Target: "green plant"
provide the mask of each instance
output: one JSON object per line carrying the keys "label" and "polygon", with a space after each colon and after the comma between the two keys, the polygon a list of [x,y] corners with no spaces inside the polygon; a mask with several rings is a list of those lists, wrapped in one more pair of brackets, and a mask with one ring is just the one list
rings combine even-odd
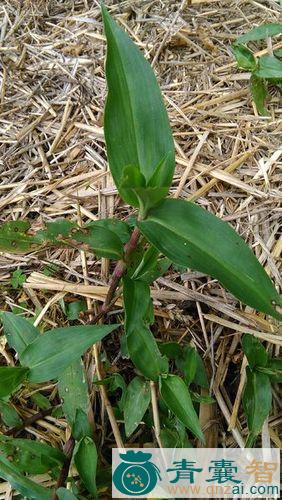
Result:
{"label": "green plant", "polygon": [[270,23],[259,26],[253,29],[249,32],[239,37],[233,45],[232,49],[239,68],[247,70],[251,72],[250,84],[252,96],[256,106],[257,110],[260,115],[270,115],[265,106],[265,101],[268,95],[268,88],[269,84],[274,84],[282,91],[282,52],[280,48],[272,52],[256,57],[250,49],[246,45],[247,43],[266,39],[282,33],[282,24],[274,24]]}
{"label": "green plant", "polygon": [[[204,440],[197,413],[197,402],[213,403],[212,397],[200,395],[196,390],[209,387],[202,359],[192,346],[181,347],[174,343],[158,345],[151,329],[154,319],[150,288],[150,284],[167,270],[171,263],[201,271],[217,279],[242,302],[277,319],[281,319],[280,309],[282,301],[270,279],[248,246],[230,226],[199,206],[187,201],[166,198],[172,181],[174,170],[174,145],[167,115],[156,79],[150,66],[136,46],[111,18],[106,9],[102,8],[108,50],[106,66],[108,93],[105,111],[104,127],[109,166],[120,195],[124,201],[137,209],[138,214],[131,224],[115,219],[108,219],[92,222],[81,227],[69,220],[57,220],[35,233],[27,221],[14,221],[3,224],[0,230],[0,248],[9,252],[26,253],[50,246],[73,247],[117,261],[112,275],[108,293],[102,308],[91,321],[92,325],[59,328],[43,334],[29,322],[20,316],[5,312],[1,314],[5,334],[10,347],[18,353],[19,366],[1,368],[0,395],[3,401],[21,386],[56,380],[64,414],[71,428],[71,439],[67,442],[64,452],[49,456],[46,448],[37,449],[41,468],[57,477],[57,491],[48,491],[35,484],[25,474],[33,474],[28,462],[20,466],[8,460],[8,447],[14,445],[12,440],[5,441],[0,460],[0,476],[9,481],[14,488],[30,498],[75,498],[74,494],[64,488],[72,456],[84,487],[92,497],[97,497],[96,468],[99,463],[94,441],[90,398],[81,356],[90,346],[115,330],[118,325],[94,325],[104,318],[119,297],[117,291],[123,291],[125,320],[122,350],[132,361],[139,374],[127,385],[120,375],[93,381],[100,387],[107,387],[109,391],[122,391],[115,413],[125,421],[125,436],[131,435],[143,419],[155,430],[158,442],[170,446],[191,446],[187,436]],[[159,406],[161,424],[159,429],[157,410],[157,387],[160,393]],[[175,363],[179,376],[170,372],[170,363]],[[17,433],[23,424],[17,424],[12,433]],[[55,408],[46,407],[41,411],[50,412]],[[148,410],[152,398],[153,414]]]}
{"label": "green plant", "polygon": [[282,359],[275,358],[271,358],[260,341],[256,338],[249,334],[245,334],[242,340],[243,349],[248,361],[248,366],[246,369],[246,383],[243,398],[243,404],[247,419],[249,431],[248,439],[245,446],[253,446],[271,409],[272,396],[271,387],[271,383],[282,383]]}

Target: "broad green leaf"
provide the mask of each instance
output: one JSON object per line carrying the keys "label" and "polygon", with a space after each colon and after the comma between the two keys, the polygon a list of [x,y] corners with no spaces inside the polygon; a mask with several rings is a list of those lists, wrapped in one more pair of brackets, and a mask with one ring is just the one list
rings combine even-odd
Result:
{"label": "broad green leaf", "polygon": [[39,337],[22,352],[21,359],[22,365],[27,366],[30,370],[28,379],[32,382],[42,382],[51,380],[56,378],[70,365],[75,361],[92,345],[100,340],[114,330],[118,325],[103,326],[89,325],[85,326],[76,326],[64,328],[60,328],[49,331]]}
{"label": "broad green leaf", "polygon": [[72,245],[73,242],[82,244],[82,247],[93,251],[98,256],[100,256],[115,259],[120,259],[123,254],[123,245],[121,240],[114,232],[110,230],[104,225],[92,222],[83,227],[78,226],[77,224],[66,219],[60,219],[46,224],[46,229],[39,231],[36,236],[39,241],[57,246],[64,245]]}
{"label": "broad green leaf", "polygon": [[252,71],[256,69],[257,63],[255,58],[252,52],[247,48],[243,45],[234,44],[232,47],[232,50],[237,62],[239,68],[245,69],[249,71]]}
{"label": "broad green leaf", "polygon": [[0,225],[0,251],[18,254],[23,254],[31,252],[39,249],[42,245],[38,242],[37,238],[27,232],[30,230],[30,224],[28,221],[20,220],[18,221],[11,221]]}
{"label": "broad green leaf", "polygon": [[248,366],[246,369],[247,380],[243,396],[243,405],[245,414],[246,414],[249,431],[254,435],[258,435],[262,428],[264,422],[271,410],[272,397],[271,386],[269,378],[267,375],[255,370],[253,372]]}
{"label": "broad green leaf", "polygon": [[23,495],[30,500],[51,500],[51,491],[41,486],[33,481],[29,479],[23,474],[22,474],[14,464],[8,460],[0,453],[0,477],[9,483],[12,487]]}
{"label": "broad green leaf", "polygon": [[176,360],[176,359],[181,357],[183,348],[178,343],[174,342],[170,342],[166,343],[160,343],[159,348],[162,354],[166,356],[170,359]]}
{"label": "broad green leaf", "polygon": [[39,330],[35,327],[27,320],[21,316],[8,312],[0,312],[0,318],[3,324],[4,333],[7,339],[8,345],[18,353],[20,361],[21,359],[21,355],[25,348],[37,338],[40,334]]}
{"label": "broad green leaf", "polygon": [[243,44],[247,43],[251,41],[256,41],[260,40],[265,39],[268,37],[274,36],[282,33],[282,24],[268,23],[269,24],[264,24],[253,29],[247,33],[237,38],[236,44]]}
{"label": "broad green leaf", "polygon": [[95,444],[93,440],[89,437],[83,437],[78,444],[74,457],[74,461],[79,474],[84,484],[88,491],[92,494],[93,498],[97,498],[96,476],[97,462],[97,452]]}
{"label": "broad green leaf", "polygon": [[124,221],[118,220],[120,219],[110,218],[89,222],[86,227],[90,227],[95,226],[102,227],[116,234],[123,244],[127,243],[130,237],[131,232],[130,230],[130,226]]}
{"label": "broad green leaf", "polygon": [[125,395],[124,414],[125,431],[127,436],[130,436],[138,426],[142,419],[149,405],[151,397],[150,396],[150,386],[149,382],[144,379],[140,377],[136,377],[128,384]]}
{"label": "broad green leaf", "polygon": [[242,345],[244,353],[248,359],[248,363],[251,369],[257,366],[266,367],[268,360],[268,354],[260,341],[254,336],[249,334],[244,334],[242,341]]}
{"label": "broad green leaf", "polygon": [[231,226],[195,204],[183,200],[167,199],[157,207],[151,210],[146,220],[139,222],[139,227],[148,240],[161,252],[175,263],[200,271],[218,279],[221,283],[241,301],[257,309],[278,319],[282,318],[275,306],[282,306],[282,300],[264,269],[241,237],[233,230]]}
{"label": "broad green leaf", "polygon": [[78,498],[69,490],[65,488],[62,487],[58,489],[57,488],[56,492],[58,499],[59,500],[78,500]]}
{"label": "broad green leaf", "polygon": [[31,474],[42,474],[52,470],[64,463],[65,457],[63,453],[56,448],[54,448],[44,443],[27,439],[22,439],[12,438],[8,436],[0,435],[0,450],[17,468],[21,472],[25,472]]}
{"label": "broad green leaf", "polygon": [[84,367],[81,359],[76,360],[60,374],[58,382],[58,389],[60,398],[61,398],[63,410],[66,418],[72,430],[77,420],[77,411],[80,410],[87,416],[90,408],[90,402],[88,393],[88,389]]}
{"label": "broad green leaf", "polygon": [[253,73],[250,79],[251,90],[252,96],[256,106],[258,113],[263,116],[268,116],[269,114],[266,108],[265,107],[265,101],[267,96],[267,92],[266,85],[263,79],[258,77],[254,74]]}
{"label": "broad green leaf", "polygon": [[276,79],[276,78],[280,80],[282,79],[282,61],[276,57],[274,56],[268,55],[264,55],[259,58],[259,61],[258,68],[254,73],[254,75],[261,78],[270,79]]}
{"label": "broad green leaf", "polygon": [[91,250],[99,257],[105,257],[110,259],[114,259],[118,260],[122,258],[123,254],[123,245],[119,237],[115,233],[104,227],[97,225],[91,225],[83,228],[78,228],[75,232],[73,229],[72,235],[72,239],[79,243],[82,243]]}
{"label": "broad green leaf", "polygon": [[58,244],[61,239],[70,238],[73,230],[75,231],[78,227],[76,223],[68,220],[69,219],[58,219],[51,222],[46,222],[46,227],[42,230],[38,231],[36,235],[37,239],[43,243],[48,244]]}
{"label": "broad green leaf", "polygon": [[0,396],[1,398],[13,393],[28,376],[29,372],[29,368],[16,367],[12,367],[0,366]]}
{"label": "broad green leaf", "polygon": [[130,358],[144,376],[152,380],[157,380],[160,374],[167,372],[168,368],[167,361],[164,357],[162,357],[155,340],[148,326],[152,322],[151,311],[152,305],[149,286],[144,282],[126,277],[123,280],[123,292],[125,312],[125,328],[127,347]]}
{"label": "broad green leaf", "polygon": [[89,415],[85,413],[85,411],[80,408],[79,407],[76,411],[75,419],[72,428],[72,433],[74,438],[78,441],[85,437],[91,437],[93,433],[93,429],[91,428],[88,416]]}
{"label": "broad green leaf", "polygon": [[186,346],[182,351],[181,356],[177,357],[176,360],[176,366],[184,373],[185,379],[186,384],[189,385],[192,383],[195,377],[197,369],[197,364],[198,362],[197,357],[197,353],[196,349],[190,346]]}
{"label": "broad green leaf", "polygon": [[[133,165],[139,168],[147,183],[151,180],[154,173],[159,167],[159,162],[167,157],[165,170],[160,177],[154,187],[165,187],[167,192],[172,180],[174,168],[174,145],[167,114],[156,78],[151,67],[135,44],[130,39],[126,33],[115,23],[104,7],[102,7],[105,32],[107,40],[107,50],[106,73],[108,88],[108,93],[105,111],[104,126],[109,164],[116,186],[120,189],[124,168]],[[124,201],[131,203],[131,196]]]}
{"label": "broad green leaf", "polygon": [[0,400],[0,412],[1,418],[4,423],[7,427],[15,427],[21,425],[22,421],[15,408],[10,403],[3,400]]}
{"label": "broad green leaf", "polygon": [[189,392],[185,383],[181,378],[175,375],[168,375],[160,378],[160,393],[166,405],[179,420],[198,438],[204,442],[204,437],[200,427],[199,420],[191,399]]}

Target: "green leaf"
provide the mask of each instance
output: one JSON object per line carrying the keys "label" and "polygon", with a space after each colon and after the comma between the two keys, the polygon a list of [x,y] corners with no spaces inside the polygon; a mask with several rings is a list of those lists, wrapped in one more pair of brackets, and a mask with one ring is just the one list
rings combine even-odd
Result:
{"label": "green leaf", "polygon": [[150,386],[149,382],[144,379],[140,377],[136,377],[128,384],[125,395],[124,414],[125,431],[127,436],[130,436],[138,426],[142,419],[150,403]]}
{"label": "green leaf", "polygon": [[159,258],[159,252],[154,246],[150,246],[145,252],[140,262],[134,271],[131,279],[137,279],[145,282],[149,284],[155,281],[159,277],[163,275],[167,271],[171,264],[170,260],[166,258]]}
{"label": "green leaf", "polygon": [[37,239],[42,242],[58,246],[72,245],[73,242],[83,244],[82,248],[89,248],[98,256],[115,259],[120,259],[123,254],[123,245],[121,240],[115,233],[106,227],[95,222],[92,222],[83,227],[78,226],[77,224],[66,219],[59,219],[57,220],[46,224],[46,229],[42,230],[37,233]]}
{"label": "green leaf", "polygon": [[42,394],[37,392],[31,395],[30,398],[40,409],[44,409],[51,408],[52,405],[51,404],[48,398]]}
{"label": "green leaf", "polygon": [[80,407],[76,411],[75,419],[74,423],[72,427],[72,433],[74,438],[78,441],[85,437],[91,437],[93,433],[93,429],[91,428],[88,416]]}
{"label": "green leaf", "polygon": [[85,437],[81,439],[75,452],[74,461],[79,474],[84,484],[88,491],[92,494],[94,498],[97,498],[96,478],[97,460],[97,452],[95,444],[90,437]]}
{"label": "green leaf", "polygon": [[272,383],[281,383],[282,381],[282,359],[278,358],[271,358],[273,359],[269,359],[265,369],[269,370],[268,374],[270,379]]}
{"label": "green leaf", "polygon": [[249,334],[244,334],[242,341],[242,345],[244,353],[247,357],[250,368],[252,369],[257,366],[266,367],[268,360],[268,354],[260,341],[254,336]]}
{"label": "green leaf", "polygon": [[0,225],[0,251],[5,251],[10,253],[21,254],[29,253],[38,249],[42,246],[34,236],[29,234],[30,224],[28,221],[11,221]]}
{"label": "green leaf", "polygon": [[22,271],[21,269],[16,269],[12,274],[11,280],[11,284],[14,289],[17,289],[21,287],[26,280],[26,276]]}
{"label": "green leaf", "polygon": [[21,425],[22,421],[20,417],[14,407],[9,403],[5,401],[1,400],[0,401],[0,412],[2,420],[7,427],[15,427]]}
{"label": "green leaf", "polygon": [[62,487],[56,490],[57,497],[58,495],[58,500],[78,500],[78,498],[69,490],[65,488]]}
{"label": "green leaf", "polygon": [[[107,42],[106,76],[108,87],[108,93],[105,111],[104,126],[109,164],[116,185],[119,190],[123,176],[124,168],[130,165],[137,166],[148,184],[156,170],[160,170],[159,163],[167,157],[165,171],[155,179],[155,187],[165,187],[167,193],[172,180],[174,169],[174,145],[167,114],[156,78],[151,67],[137,47],[128,36],[113,20],[104,7],[102,7],[104,25]],[[131,204],[134,199],[129,195],[127,202]]]}
{"label": "green leaf", "polygon": [[263,116],[268,116],[269,114],[264,104],[267,96],[267,91],[266,86],[264,80],[258,77],[254,74],[253,73],[250,79],[251,89],[252,96],[256,106],[258,113]]}
{"label": "green leaf", "polygon": [[124,221],[118,220],[120,219],[110,218],[109,218],[89,222],[86,227],[90,227],[95,226],[102,227],[116,234],[123,244],[127,243],[130,237],[131,232],[130,230],[130,226]]}
{"label": "green leaf", "polygon": [[239,68],[245,69],[250,71],[254,71],[255,70],[257,65],[256,60],[252,52],[247,48],[243,45],[234,44],[232,47],[232,50],[237,62]]}
{"label": "green leaf", "polygon": [[207,395],[203,395],[190,391],[191,399],[197,403],[206,404],[212,404],[216,402],[213,398]]}
{"label": "green leaf", "polygon": [[0,435],[0,447],[1,453],[13,463],[19,471],[31,474],[42,474],[52,470],[56,467],[61,465],[64,463],[65,457],[63,453],[57,449],[50,446],[44,443],[27,439],[21,439],[13,438],[8,436]]}
{"label": "green leaf", "polygon": [[117,389],[121,389],[121,396],[117,404],[119,408],[122,412],[124,406],[124,402],[126,389],[126,384],[124,378],[118,373],[114,373],[114,374],[102,380],[96,380],[93,382],[97,385],[106,385],[108,388],[108,394],[115,393]]}
{"label": "green leaf", "polygon": [[160,393],[166,405],[172,412],[196,437],[202,441],[204,441],[204,437],[200,427],[199,420],[194,408],[187,386],[181,378],[175,375],[162,376],[160,380]]}
{"label": "green leaf", "polygon": [[236,44],[243,44],[247,43],[251,41],[256,41],[260,40],[265,39],[268,37],[274,36],[282,33],[282,24],[268,23],[269,24],[264,24],[253,29],[247,33],[241,36],[237,39]]}
{"label": "green leaf", "polygon": [[84,366],[80,358],[72,363],[60,374],[58,382],[58,389],[60,398],[61,398],[63,410],[68,423],[73,430],[76,420],[77,422],[77,411],[80,410],[86,415],[88,415],[90,403]]}
{"label": "green leaf", "polygon": [[195,377],[197,368],[197,353],[196,349],[190,346],[186,346],[182,351],[181,356],[176,358],[176,366],[184,373],[185,379],[186,384],[189,385],[192,383]]}
{"label": "green leaf", "polygon": [[76,301],[68,302],[64,302],[65,308],[65,313],[67,317],[70,321],[74,320],[79,319],[80,315],[80,313],[87,310],[87,304],[85,300],[74,300]]}
{"label": "green leaf", "polygon": [[4,333],[7,339],[9,346],[15,350],[18,354],[21,361],[21,354],[29,344],[33,342],[36,338],[40,336],[39,330],[35,327],[27,320],[21,316],[8,312],[1,312],[0,315],[3,325]]}
{"label": "green leaf", "polygon": [[57,245],[61,239],[65,239],[71,237],[72,231],[77,229],[78,225],[74,222],[70,221],[67,219],[58,219],[51,222],[46,222],[46,227],[42,230],[38,231],[36,235],[37,239],[43,243],[49,244],[53,244]]}
{"label": "green leaf", "polygon": [[161,252],[177,264],[191,268],[207,274],[217,279],[241,301],[257,309],[278,319],[282,318],[275,306],[282,306],[282,300],[267,274],[243,239],[226,223],[195,204],[183,200],[167,199],[157,207],[151,210],[146,220],[139,222],[139,227],[148,240]]}
{"label": "green leaf", "polygon": [[160,343],[159,348],[162,354],[166,356],[170,359],[176,360],[176,359],[181,357],[182,355],[182,350],[183,348],[178,343],[174,342],[169,342],[165,343]]}
{"label": "green leaf", "polygon": [[90,225],[83,228],[78,228],[77,230],[73,230],[72,235],[72,239],[87,246],[91,250],[98,256],[113,259],[120,260],[123,256],[123,245],[119,237],[115,233],[104,227],[97,225]]}
{"label": "green leaf", "polygon": [[0,396],[1,398],[10,394],[14,392],[27,377],[29,372],[29,368],[16,367],[12,367],[0,366]]}
{"label": "green leaf", "polygon": [[254,75],[261,78],[270,79],[276,79],[276,78],[280,80],[282,79],[282,61],[276,57],[274,56],[268,55],[264,55],[260,57],[259,61],[258,68],[254,73]]}
{"label": "green leaf", "polygon": [[59,375],[71,364],[76,360],[92,345],[100,340],[114,330],[119,325],[101,326],[88,325],[86,326],[76,326],[64,328],[60,328],[49,331],[39,337],[22,352],[21,359],[22,365],[27,366],[30,370],[28,379],[32,382],[42,382],[54,379]]}
{"label": "green leaf", "polygon": [[124,277],[123,282],[123,292],[125,312],[125,328],[127,347],[131,360],[144,376],[152,380],[157,380],[160,374],[167,372],[168,368],[167,360],[162,357],[155,340],[148,326],[151,322],[151,316],[150,312],[152,305],[149,286],[144,282],[137,280],[132,280],[128,277]]}
{"label": "green leaf", "polygon": [[17,468],[2,455],[0,453],[0,477],[9,483],[12,487],[30,500],[51,500],[51,493],[50,491],[24,476]]}
{"label": "green leaf", "polygon": [[245,414],[246,414],[249,431],[256,436],[260,433],[264,422],[269,414],[271,410],[272,397],[270,380],[267,375],[255,370],[253,372],[248,366],[246,369],[247,380],[243,396],[243,405]]}

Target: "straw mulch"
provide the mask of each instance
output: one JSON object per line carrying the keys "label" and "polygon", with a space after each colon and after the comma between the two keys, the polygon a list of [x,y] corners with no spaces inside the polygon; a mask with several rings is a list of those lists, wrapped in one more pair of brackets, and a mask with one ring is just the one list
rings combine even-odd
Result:
{"label": "straw mulch", "polygon": [[[279,257],[282,247],[279,231],[280,199],[279,170],[281,155],[281,101],[275,88],[271,89],[270,118],[259,117],[251,98],[248,83],[249,75],[236,68],[230,46],[237,36],[264,22],[278,22],[281,10],[277,1],[239,0],[235,1],[194,0],[190,1],[144,0],[138,1],[105,2],[111,12],[152,62],[162,89],[174,134],[177,156],[177,166],[171,193],[185,199],[197,200],[199,204],[233,225],[251,247],[274,281],[279,285]],[[85,222],[111,216],[126,219],[131,211],[120,200],[107,168],[103,130],[103,109],[106,91],[104,72],[105,44],[98,1],[22,0],[1,1],[0,55],[2,60],[0,96],[1,158],[0,191],[1,221],[28,218],[36,230],[44,223],[62,217]],[[277,356],[282,339],[276,322],[240,304],[214,280],[199,273],[172,268],[165,277],[158,280],[152,288],[157,321],[156,336],[160,339],[194,343],[205,360],[210,373],[216,405],[201,405],[200,416],[208,446],[242,446],[247,433],[246,422],[241,405],[245,363],[240,344],[241,334],[248,331],[265,341],[271,353]],[[111,266],[105,259],[101,261],[75,250],[53,250],[25,255],[0,254],[1,280],[1,309],[10,310],[17,306],[27,318],[34,316],[36,325],[50,328],[68,324],[60,304],[83,298],[96,307],[105,297]],[[47,417],[27,429],[25,434],[61,447],[70,434],[65,419]],[[273,413],[263,430],[262,441],[280,446],[281,402],[276,387],[273,399]],[[111,447],[115,442],[105,409],[95,392],[95,418],[98,423],[100,446]],[[134,372],[119,356],[119,345],[107,342],[111,372],[120,371],[128,381]],[[30,399],[30,391],[24,389],[12,401],[20,414],[26,418],[39,410]],[[23,288],[12,289],[11,274],[20,268],[27,278]],[[56,385],[47,384],[32,388],[54,399],[56,395]],[[15,362],[3,340],[1,346],[1,363],[11,365]],[[9,498],[9,485],[1,483],[0,498]],[[95,359],[88,358],[89,373],[95,373]],[[266,43],[256,45],[256,52],[266,53]],[[273,48],[282,48],[281,38],[273,39]],[[42,476],[38,480],[48,485],[49,478]],[[52,263],[51,276],[45,275]],[[122,316],[115,314],[115,320],[122,321]]]}

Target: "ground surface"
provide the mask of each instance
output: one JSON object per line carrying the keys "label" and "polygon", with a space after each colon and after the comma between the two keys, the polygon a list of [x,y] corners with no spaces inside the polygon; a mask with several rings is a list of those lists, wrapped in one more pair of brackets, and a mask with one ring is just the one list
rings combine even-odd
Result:
{"label": "ground surface", "polygon": [[[252,248],[275,282],[279,285],[279,260],[282,244],[279,228],[281,173],[279,186],[279,160],[281,156],[281,104],[278,93],[273,88],[269,119],[259,117],[251,99],[248,84],[249,75],[236,69],[230,46],[237,36],[264,22],[277,22],[282,13],[278,2],[249,0],[235,1],[192,0],[192,2],[147,0],[105,3],[153,64],[163,91],[174,135],[177,154],[177,167],[171,192],[177,192],[181,198],[196,200],[199,204],[232,224]],[[1,132],[0,191],[1,222],[21,218],[28,218],[36,229],[44,222],[65,216],[85,222],[113,215],[125,220],[130,211],[120,201],[107,169],[103,128],[103,108],[106,90],[104,74],[105,45],[98,2],[92,1],[1,1],[0,8],[1,17],[0,48],[2,68],[0,128]],[[242,306],[214,280],[196,273],[173,269],[153,286],[158,328],[155,333],[158,338],[195,343],[210,371],[216,405],[202,405],[200,415],[208,446],[237,446],[243,444],[246,434],[246,423],[240,406],[244,375],[240,338],[247,326],[265,340],[270,332],[274,335],[268,349],[276,356],[281,342],[276,323]],[[47,323],[49,327],[68,323],[60,305],[63,298],[66,304],[78,297],[92,299],[95,305],[104,298],[110,270],[108,262],[87,257],[89,287],[84,285],[86,265],[77,250],[52,250],[21,256],[0,253],[1,283],[1,309],[11,310],[18,305],[27,317],[36,316],[36,324]],[[26,432],[55,445],[62,445],[69,436],[65,420],[47,416]],[[278,428],[281,423],[281,399],[274,392],[272,416],[263,431],[264,443],[270,439],[279,446]],[[14,398],[14,405],[24,418],[39,410],[31,401],[29,392],[25,389]],[[97,420],[102,429],[100,445],[115,446],[105,410],[98,405]],[[123,369],[122,375],[128,376],[128,365],[119,365],[117,344],[107,346],[112,371]],[[23,288],[12,289],[11,274],[20,268],[27,278]],[[1,345],[1,363],[13,364],[13,359],[3,341]],[[38,387],[44,395],[55,397],[55,385]],[[9,485],[1,483],[0,498],[9,498]],[[275,38],[273,46],[282,48],[281,39]],[[89,359],[89,366],[95,372],[95,360]],[[257,51],[266,50],[265,44],[255,46]],[[40,477],[45,484],[48,478]]]}

